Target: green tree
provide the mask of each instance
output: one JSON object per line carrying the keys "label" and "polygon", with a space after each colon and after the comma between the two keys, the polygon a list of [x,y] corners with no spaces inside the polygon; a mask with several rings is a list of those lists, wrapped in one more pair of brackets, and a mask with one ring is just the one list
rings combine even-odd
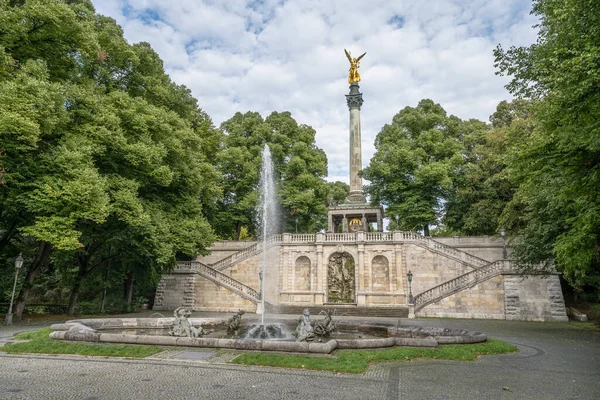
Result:
{"label": "green tree", "polygon": [[428,99],[421,100],[416,108],[406,107],[393,117],[392,124],[386,124],[378,134],[375,141],[376,151],[368,167],[363,170],[363,177],[372,182],[365,188],[372,201],[386,206],[386,214],[391,219],[389,229],[402,229],[407,230],[424,229],[425,234],[429,236],[429,225],[438,223],[443,210],[443,203],[452,187],[454,173],[464,162],[461,155],[460,130],[462,122],[454,116],[449,117],[441,106]]}
{"label": "green tree", "polygon": [[523,141],[528,138],[533,128],[530,102],[522,100],[515,100],[511,103],[504,101],[500,102],[495,112],[490,118],[491,126],[477,120],[467,121],[463,126],[463,134],[461,140],[464,146],[464,157],[466,162],[454,178],[454,188],[445,206],[446,210],[442,221],[450,234],[461,235],[496,235],[501,227],[501,216],[507,204],[512,200],[516,186],[508,178],[506,167],[506,154],[510,146]]}
{"label": "green tree", "polygon": [[349,185],[343,182],[339,181],[333,182],[328,182],[329,190],[330,190],[328,198],[328,204],[331,206],[336,206],[345,202],[346,199],[349,195]]}
{"label": "green tree", "polygon": [[211,229],[203,213],[204,206],[213,203],[218,192],[216,168],[207,161],[206,152],[219,146],[219,137],[209,118],[199,107],[187,88],[174,84],[165,73],[161,61],[147,44],[130,45],[123,39],[122,31],[112,19],[96,15],[89,1],[51,1],[35,0],[16,2],[0,0],[0,165],[2,172],[0,237],[13,253],[18,250],[26,252],[27,285],[21,290],[19,306],[23,306],[38,269],[49,263],[71,284],[70,313],[74,310],[81,289],[90,273],[112,261],[130,282],[134,276],[152,277],[173,266],[177,257],[193,257],[204,251],[212,239]]}
{"label": "green tree", "polygon": [[329,194],[329,188],[324,180],[327,173],[327,159],[325,153],[315,145],[315,131],[310,126],[298,124],[291,116],[289,112],[274,112],[265,119],[255,112],[248,112],[244,114],[238,113],[220,126],[225,133],[223,140],[223,150],[218,159],[218,165],[223,177],[222,187],[226,188],[213,222],[216,231],[221,237],[238,238],[243,226],[248,227],[250,234],[255,232],[255,210],[258,200],[257,189],[261,160],[261,154],[264,144],[268,144],[271,150],[276,174],[279,180],[279,194],[281,201],[284,230],[290,231],[295,230],[295,221],[298,217],[298,231],[313,231],[321,229],[326,226],[327,203]]}
{"label": "green tree", "polygon": [[513,222],[515,253],[524,265],[548,266],[554,258],[557,267],[571,284],[577,287],[587,284],[600,288],[600,143],[600,89],[600,5],[594,0],[536,0],[533,5],[532,13],[540,19],[537,43],[528,47],[511,48],[505,51],[499,45],[495,52],[496,62],[500,74],[512,75],[512,81],[506,86],[513,94],[537,100],[534,109],[535,127],[527,142],[512,148],[508,162],[511,179],[519,185],[511,212],[507,212],[506,220]]}

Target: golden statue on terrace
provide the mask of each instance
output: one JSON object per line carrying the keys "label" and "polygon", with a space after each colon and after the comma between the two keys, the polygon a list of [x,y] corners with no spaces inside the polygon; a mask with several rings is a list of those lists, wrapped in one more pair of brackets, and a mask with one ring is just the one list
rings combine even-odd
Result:
{"label": "golden statue on terrace", "polygon": [[366,54],[366,52],[364,53],[360,56],[356,58],[352,58],[350,52],[345,49],[344,50],[346,55],[350,63],[350,66],[348,79],[348,83],[359,82],[360,80],[360,75],[358,71],[358,69],[360,66],[360,61]]}

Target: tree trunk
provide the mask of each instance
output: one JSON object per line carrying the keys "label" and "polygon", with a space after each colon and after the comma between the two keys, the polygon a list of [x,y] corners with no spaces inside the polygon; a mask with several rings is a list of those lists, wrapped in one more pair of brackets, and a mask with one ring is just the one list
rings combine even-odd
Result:
{"label": "tree trunk", "polygon": [[240,239],[242,224],[241,222],[237,222],[236,227],[236,231],[234,240],[239,241]]}
{"label": "tree trunk", "polygon": [[425,224],[424,227],[424,236],[430,236],[429,224]]}
{"label": "tree trunk", "polygon": [[111,248],[109,248],[109,258],[107,262],[104,279],[103,289],[101,303],[101,308],[100,313],[104,313],[105,309],[105,305],[107,290],[107,283],[110,269],[111,261],[110,257],[111,253]]}
{"label": "tree trunk", "polygon": [[79,270],[72,288],[68,308],[68,315],[74,315],[82,282],[84,278],[88,272],[88,264],[90,259],[90,255],[88,253],[87,255],[82,252],[79,252],[76,257],[77,264],[79,265]]}
{"label": "tree trunk", "polygon": [[38,244],[38,250],[34,260],[27,270],[25,280],[17,298],[15,312],[15,321],[21,321],[23,312],[31,289],[36,278],[42,270],[48,266],[51,247],[49,243],[43,241]]}
{"label": "tree trunk", "polygon": [[125,297],[124,299],[128,306],[132,306],[133,297],[134,279],[133,275],[133,271],[128,271],[127,276],[125,283]]}
{"label": "tree trunk", "polygon": [[68,315],[74,315],[80,289],[81,283],[81,279],[82,279],[78,274],[77,281],[73,286],[71,292],[71,294],[69,300],[68,311]]}

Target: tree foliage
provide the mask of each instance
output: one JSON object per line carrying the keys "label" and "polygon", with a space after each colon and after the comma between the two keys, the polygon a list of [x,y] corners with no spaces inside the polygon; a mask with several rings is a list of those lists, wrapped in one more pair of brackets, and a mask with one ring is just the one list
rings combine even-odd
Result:
{"label": "tree foliage", "polygon": [[506,153],[510,147],[527,140],[533,128],[533,122],[530,103],[523,100],[515,100],[511,103],[504,101],[500,102],[495,112],[490,118],[491,126],[477,120],[467,121],[463,126],[464,133],[461,139],[463,144],[465,163],[454,178],[454,188],[446,202],[443,223],[447,231],[454,235],[497,235],[502,225],[502,213],[513,197],[516,185],[508,179]]}
{"label": "tree foliage", "polygon": [[[90,1],[54,1],[32,0],[17,2],[0,0],[0,170],[2,174],[0,201],[2,215],[0,253],[11,257],[21,250],[26,255],[25,282],[31,285],[37,274],[33,269],[51,265],[72,285],[71,307],[76,303],[82,281],[92,272],[111,261],[124,273],[150,276],[173,265],[177,256],[193,257],[205,250],[212,240],[212,230],[203,213],[205,207],[213,204],[218,192],[216,168],[207,159],[207,152],[218,146],[218,136],[209,118],[199,107],[187,88],[174,84],[165,73],[160,59],[147,43],[131,45],[124,40],[122,30],[112,19],[95,14]],[[40,251],[53,248],[52,257],[43,256],[44,263],[36,264]]]}
{"label": "tree foliage", "polygon": [[363,170],[363,177],[372,182],[365,188],[372,201],[387,206],[386,213],[391,222],[389,229],[416,230],[423,228],[428,235],[429,225],[437,223],[442,213],[444,202],[452,188],[453,182],[453,175],[464,162],[461,155],[462,145],[459,140],[462,122],[454,116],[448,116],[443,108],[431,100],[422,100],[415,108],[407,107],[394,116],[391,124],[386,124],[378,134],[375,141],[376,151],[368,167]]}
{"label": "tree foliage", "polygon": [[558,268],[574,286],[589,284],[600,287],[600,135],[600,4],[592,0],[536,0],[532,12],[540,19],[537,43],[528,47],[511,48],[506,51],[499,46],[495,52],[497,66],[501,74],[511,75],[512,79],[507,87],[514,95],[536,99],[534,110],[535,127],[527,141],[511,148],[508,160],[510,177],[519,186],[512,206],[505,217],[516,235],[516,254],[524,265],[549,265],[549,260],[555,259]]}
{"label": "tree foliage", "polygon": [[299,231],[312,231],[321,229],[326,226],[327,207],[330,190],[324,179],[327,173],[327,159],[325,153],[315,145],[315,131],[310,126],[299,124],[294,120],[289,112],[274,112],[264,119],[257,112],[248,112],[244,114],[238,113],[221,125],[223,132],[223,150],[218,157],[218,166],[223,176],[222,186],[225,190],[217,212],[213,220],[216,232],[223,237],[238,238],[242,227],[247,227],[250,233],[254,233],[256,228],[255,211],[258,199],[257,188],[261,162],[261,154],[264,144],[268,144],[271,151],[276,174],[279,184],[278,192],[281,199],[282,229],[289,231],[295,230],[295,221],[297,217]]}

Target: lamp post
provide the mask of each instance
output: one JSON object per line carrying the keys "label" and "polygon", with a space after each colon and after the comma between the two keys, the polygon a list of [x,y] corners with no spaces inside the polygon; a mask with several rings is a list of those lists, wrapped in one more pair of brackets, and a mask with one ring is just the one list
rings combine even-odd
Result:
{"label": "lamp post", "polygon": [[412,293],[412,281],[413,275],[411,271],[409,270],[407,275],[409,286],[409,304],[414,304],[414,299]]}
{"label": "lamp post", "polygon": [[8,312],[5,319],[6,325],[11,325],[12,323],[12,316],[13,318],[12,310],[16,287],[19,271],[22,266],[24,259],[23,261],[22,253],[20,253],[18,257],[15,260],[15,270],[16,268],[15,277],[13,288],[11,299]]}
{"label": "lamp post", "polygon": [[503,259],[507,259],[506,239],[506,233],[505,229],[501,228],[499,232],[503,242]]}

